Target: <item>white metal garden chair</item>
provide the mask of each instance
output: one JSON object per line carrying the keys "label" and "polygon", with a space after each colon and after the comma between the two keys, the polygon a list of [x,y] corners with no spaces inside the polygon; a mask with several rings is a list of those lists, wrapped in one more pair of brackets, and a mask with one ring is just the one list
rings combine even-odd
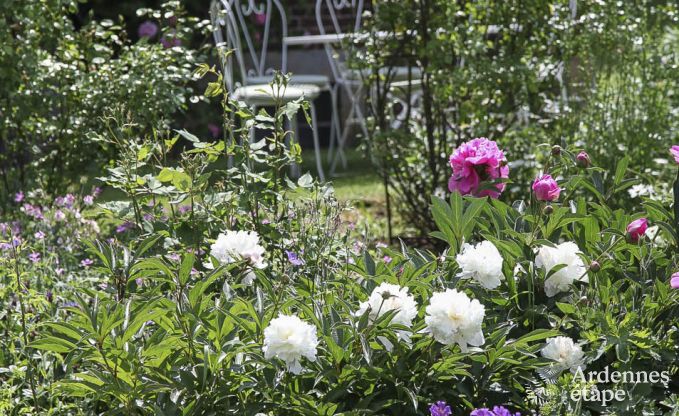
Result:
{"label": "white metal garden chair", "polygon": [[[329,78],[322,75],[293,75],[287,88],[274,91],[270,84],[275,70],[279,70],[285,74],[287,70],[287,45],[282,41],[287,35],[287,22],[285,12],[279,0],[263,0],[257,4],[255,0],[213,0],[210,10],[214,39],[218,47],[225,47],[234,52],[226,56],[219,55],[222,61],[224,81],[227,90],[234,99],[242,101],[256,110],[259,107],[274,106],[279,99],[284,103],[296,100],[304,97],[309,100],[312,123],[312,131],[317,169],[320,180],[325,180],[321,157],[316,110],[314,102],[323,89],[331,91]],[[272,66],[269,44],[274,14],[280,17],[280,29],[281,48],[280,61]],[[264,16],[263,33],[260,39],[261,43],[258,48],[248,27],[246,18],[256,14]],[[293,117],[290,128],[299,138],[297,124]],[[234,64],[240,76],[240,82],[234,81]]]}
{"label": "white metal garden chair", "polygon": [[[349,43],[341,42],[336,44],[326,43],[325,48],[335,82],[334,88],[343,90],[349,100],[349,112],[342,127],[338,125],[335,130],[339,132],[336,143],[331,141],[328,153],[332,160],[330,169],[331,175],[335,170],[338,161],[346,168],[346,159],[344,148],[349,132],[349,126],[357,124],[366,138],[368,133],[361,105],[365,95],[363,75],[358,71],[347,68],[345,59],[348,52],[341,48]],[[316,0],[316,19],[320,35],[336,34],[344,40],[351,40],[352,35],[360,35],[364,4],[364,0]],[[408,81],[409,77],[415,78],[419,77],[419,69],[415,67],[399,66],[386,68],[382,72],[389,77],[392,86],[403,88]],[[404,99],[393,96],[394,100],[399,102],[405,108],[414,104],[418,99]],[[338,13],[351,15],[353,19],[347,24],[343,24],[338,17]],[[406,111],[402,111],[394,118],[400,126]],[[335,98],[340,94],[336,91]],[[336,145],[336,155],[334,149]]]}

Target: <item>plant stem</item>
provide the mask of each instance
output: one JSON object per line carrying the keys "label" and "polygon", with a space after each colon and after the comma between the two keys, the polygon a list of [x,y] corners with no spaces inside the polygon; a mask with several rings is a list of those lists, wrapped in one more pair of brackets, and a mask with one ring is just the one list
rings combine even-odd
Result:
{"label": "plant stem", "polygon": [[32,394],[36,410],[39,409],[36,392],[32,361],[28,346],[28,338],[26,320],[26,309],[23,301],[22,290],[24,286],[21,282],[21,277],[17,248],[12,240],[10,243],[12,250],[15,269],[15,273],[17,285],[17,295],[21,313],[21,319],[23,340],[27,355],[27,371]]}

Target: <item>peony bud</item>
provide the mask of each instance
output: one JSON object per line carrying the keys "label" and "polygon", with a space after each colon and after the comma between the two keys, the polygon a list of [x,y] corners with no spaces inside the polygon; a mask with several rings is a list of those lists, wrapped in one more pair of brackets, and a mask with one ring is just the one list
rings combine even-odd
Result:
{"label": "peony bud", "polygon": [[581,151],[576,157],[576,162],[579,167],[583,168],[587,168],[591,166],[591,160],[589,156],[585,151]]}
{"label": "peony bud", "polygon": [[561,155],[562,148],[558,145],[554,145],[551,150],[551,155],[557,157]]}
{"label": "peony bud", "polygon": [[648,227],[648,220],[645,218],[640,218],[633,221],[627,226],[626,230],[627,232],[626,237],[627,241],[633,243],[637,243],[640,239],[645,233]]}
{"label": "peony bud", "polygon": [[590,264],[589,268],[591,271],[596,273],[596,272],[600,271],[601,267],[599,263],[596,261],[592,261]]}
{"label": "peony bud", "polygon": [[552,214],[554,212],[554,208],[550,205],[546,205],[543,210],[543,214],[548,216]]}
{"label": "peony bud", "polygon": [[532,190],[534,191],[536,199],[542,201],[554,201],[558,200],[561,190],[556,181],[549,175],[545,174],[543,176],[536,178],[532,186]]}
{"label": "peony bud", "polygon": [[671,288],[675,289],[679,289],[679,272],[675,272],[671,277],[670,284]]}

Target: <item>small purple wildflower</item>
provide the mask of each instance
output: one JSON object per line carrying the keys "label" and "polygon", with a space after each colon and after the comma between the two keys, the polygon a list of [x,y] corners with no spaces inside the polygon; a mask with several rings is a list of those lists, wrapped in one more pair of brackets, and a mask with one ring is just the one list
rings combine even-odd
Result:
{"label": "small purple wildflower", "polygon": [[94,204],[94,196],[92,195],[87,195],[83,197],[83,202],[85,205],[90,206]]}
{"label": "small purple wildflower", "polygon": [[55,272],[57,276],[62,276],[65,271],[66,270],[60,267],[59,267],[55,269]]}
{"label": "small purple wildflower", "polygon": [[305,264],[304,260],[299,258],[297,254],[291,251],[286,250],[285,252],[290,263],[295,266],[300,266]]}
{"label": "small purple wildflower", "polygon": [[123,233],[135,227],[133,223],[129,221],[126,221],[116,227],[116,233]]}
{"label": "small purple wildflower", "polygon": [[85,268],[89,268],[94,262],[94,261],[88,258],[87,258],[85,259],[84,259],[80,262],[81,266]]}
{"label": "small purple wildflower", "polygon": [[95,198],[99,196],[101,194],[102,190],[100,187],[95,187],[93,190],[92,194]]}
{"label": "small purple wildflower", "polygon": [[19,203],[23,201],[24,199],[24,193],[21,191],[17,192],[14,197],[14,202]]}
{"label": "small purple wildflower", "polygon": [[183,205],[179,207],[178,210],[180,214],[184,214],[190,211],[191,210],[191,206],[189,205]]}
{"label": "small purple wildflower", "polygon": [[512,414],[509,410],[502,406],[494,406],[492,410],[485,408],[480,408],[475,410],[470,413],[470,416],[521,416],[519,412]]}
{"label": "small purple wildflower", "polygon": [[383,258],[384,263],[387,264],[391,263],[393,259],[389,256],[387,255],[386,254]]}
{"label": "small purple wildflower", "polygon": [[34,263],[39,262],[41,259],[41,254],[37,252],[33,252],[29,254],[28,258]]}
{"label": "small purple wildflower", "polygon": [[69,193],[64,198],[64,205],[69,209],[73,207],[75,203],[76,199],[74,195]]}
{"label": "small purple wildflower", "polygon": [[66,217],[66,216],[63,211],[59,210],[58,210],[54,212],[54,217],[56,221],[64,221]]}
{"label": "small purple wildflower", "polygon": [[137,31],[140,38],[153,38],[158,32],[158,25],[151,21],[145,21],[140,24]]}
{"label": "small purple wildflower", "polygon": [[445,401],[437,401],[436,403],[431,405],[429,409],[430,411],[430,415],[433,416],[448,416],[452,415],[451,407],[447,405]]}

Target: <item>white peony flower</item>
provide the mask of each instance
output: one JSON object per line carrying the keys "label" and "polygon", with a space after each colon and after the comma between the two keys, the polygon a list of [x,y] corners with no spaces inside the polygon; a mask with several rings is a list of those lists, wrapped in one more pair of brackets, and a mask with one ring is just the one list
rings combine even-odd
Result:
{"label": "white peony flower", "polygon": [[[361,303],[359,308],[354,315],[361,316],[368,311],[370,320],[373,321],[387,312],[394,310],[398,311],[393,317],[391,322],[409,327],[412,325],[412,321],[417,315],[417,305],[413,296],[408,293],[408,288],[402,288],[397,285],[387,283],[383,283],[375,288],[367,301]],[[405,331],[398,331],[397,334],[400,339],[409,340],[409,334]]]}
{"label": "white peony flower", "polygon": [[428,330],[438,342],[448,345],[459,344],[462,351],[466,353],[468,344],[474,346],[480,346],[485,342],[481,327],[485,312],[484,306],[476,299],[472,300],[464,293],[453,289],[448,289],[444,292],[433,293],[426,311],[425,320]]}
{"label": "white peony flower", "polygon": [[463,244],[461,251],[456,257],[456,261],[462,270],[461,274],[462,278],[472,278],[488,289],[493,289],[498,287],[504,278],[502,271],[503,258],[494,244],[489,241],[483,241],[475,245]]}
{"label": "white peony flower", "polygon": [[248,261],[253,266],[261,269],[267,266],[264,260],[265,249],[259,243],[259,237],[256,231],[235,231],[228,230],[220,234],[214,244],[211,245],[211,255],[215,257],[220,263],[226,264],[244,260]]}
{"label": "white peony flower", "polygon": [[567,368],[574,372],[579,368],[584,366],[584,354],[581,347],[573,342],[573,340],[569,337],[560,336],[547,339],[546,345],[542,348],[541,352],[542,356],[558,363],[558,365],[565,369]]}
{"label": "white peony flower", "polygon": [[279,317],[272,320],[264,331],[264,342],[262,350],[266,359],[277,357],[285,362],[288,370],[294,374],[300,374],[302,367],[300,363],[301,358],[304,357],[313,362],[316,360],[316,350],[318,342],[315,326],[307,323],[303,321],[296,316],[283,315],[279,315]]}
{"label": "white peony flower", "polygon": [[554,268],[559,265],[566,265],[548,277],[545,282],[545,291],[548,297],[554,297],[557,293],[568,291],[572,283],[577,280],[588,282],[587,269],[583,261],[578,255],[580,251],[577,245],[572,242],[564,242],[555,247],[545,246],[541,246],[538,250],[535,261],[535,265],[540,268],[544,269],[547,275]]}

